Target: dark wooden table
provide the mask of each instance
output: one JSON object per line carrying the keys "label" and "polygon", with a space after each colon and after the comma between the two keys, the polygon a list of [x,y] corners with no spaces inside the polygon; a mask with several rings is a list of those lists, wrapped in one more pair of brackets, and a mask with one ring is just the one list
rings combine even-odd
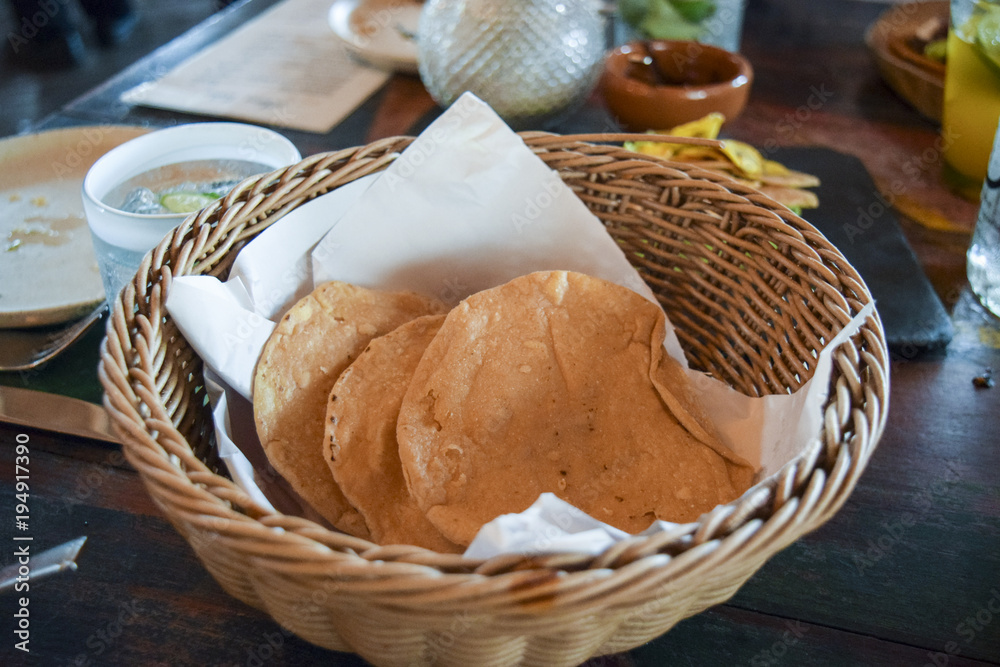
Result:
{"label": "dark wooden table", "polygon": [[[1000,388],[977,388],[973,381],[989,368],[1000,370],[1000,324],[977,304],[967,288],[963,259],[977,207],[951,195],[940,183],[934,147],[938,128],[893,94],[881,80],[863,43],[863,33],[885,6],[866,2],[805,3],[794,0],[750,0],[743,46],[757,74],[750,106],[725,132],[760,146],[820,146],[858,157],[872,179],[871,203],[901,192],[943,214],[935,225],[895,216],[954,325],[954,336],[946,348],[931,352],[900,348],[893,353],[889,425],[868,468],[846,506],[829,523],[785,549],[757,573],[729,602],[682,622],[662,638],[626,654],[592,661],[592,665],[974,665],[1000,663]],[[77,571],[30,584],[30,656],[14,649],[15,595],[0,594],[0,663],[53,665],[362,664],[355,656],[329,653],[284,632],[265,614],[232,599],[206,574],[185,542],[166,523],[115,446],[0,424],[3,564],[14,562],[14,454],[18,434],[30,437],[30,510],[36,550],[87,534]],[[273,3],[255,0],[235,7],[177,39],[46,120],[41,127],[112,122],[159,125],[206,119],[124,105],[117,98],[122,91],[161,72]],[[398,77],[326,136],[281,130],[306,154],[360,144],[382,136],[417,133],[439,111],[414,78]],[[36,374],[0,375],[0,381],[100,401],[95,369],[98,331]],[[596,97],[559,131],[599,131],[613,127]],[[914,176],[897,188],[905,165],[920,167]]]}

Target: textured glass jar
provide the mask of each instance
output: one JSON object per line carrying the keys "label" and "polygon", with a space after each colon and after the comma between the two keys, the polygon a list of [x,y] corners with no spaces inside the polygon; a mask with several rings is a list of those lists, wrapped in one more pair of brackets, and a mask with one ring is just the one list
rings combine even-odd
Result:
{"label": "textured glass jar", "polygon": [[422,12],[418,32],[418,60],[421,79],[435,101],[445,108],[468,90],[487,103],[514,129],[541,129],[557,120],[580,104],[595,84],[604,56],[603,23],[596,3],[590,0],[428,0]]}

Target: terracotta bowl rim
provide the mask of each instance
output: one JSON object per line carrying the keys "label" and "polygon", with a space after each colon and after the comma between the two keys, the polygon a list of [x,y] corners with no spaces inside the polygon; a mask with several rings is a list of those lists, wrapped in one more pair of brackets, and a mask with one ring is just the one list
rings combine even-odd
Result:
{"label": "terracotta bowl rim", "polygon": [[[605,59],[605,75],[628,81],[631,89],[634,83],[634,90],[650,91],[644,94],[674,94],[681,91],[702,90],[709,92],[721,92],[734,90],[751,85],[753,81],[753,68],[749,60],[740,53],[726,50],[716,46],[692,41],[652,39],[654,40],[636,40],[620,45],[609,51]],[[672,46],[693,45],[726,57],[738,67],[737,72],[734,76],[723,81],[705,84],[668,84],[652,85],[640,80],[626,76],[623,56],[627,51],[644,44],[667,44]]]}

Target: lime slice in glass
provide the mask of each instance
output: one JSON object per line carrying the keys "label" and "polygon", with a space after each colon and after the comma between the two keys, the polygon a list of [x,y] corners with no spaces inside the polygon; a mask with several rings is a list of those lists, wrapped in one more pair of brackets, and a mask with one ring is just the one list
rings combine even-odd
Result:
{"label": "lime slice in glass", "polygon": [[990,7],[987,12],[980,16],[975,26],[975,44],[979,54],[996,75],[1000,78],[1000,7]]}
{"label": "lime slice in glass", "polygon": [[212,193],[190,192],[182,191],[162,195],[160,199],[160,204],[169,211],[173,213],[189,213],[197,211],[203,208],[214,200],[219,199],[218,195]]}

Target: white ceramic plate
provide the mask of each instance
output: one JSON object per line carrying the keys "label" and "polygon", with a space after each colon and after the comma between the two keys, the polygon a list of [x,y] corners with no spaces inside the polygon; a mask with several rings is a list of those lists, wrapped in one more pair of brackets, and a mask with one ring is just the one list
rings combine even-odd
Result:
{"label": "white ceramic plate", "polygon": [[40,326],[68,321],[82,315],[105,298],[83,209],[81,191],[84,176],[95,160],[112,148],[150,130],[131,126],[84,126],[0,139],[0,328]]}
{"label": "white ceramic plate", "polygon": [[358,58],[378,68],[411,73],[417,73],[417,48],[416,37],[420,14],[423,4],[420,0],[336,0],[329,10],[328,21],[335,35],[341,39],[348,51]]}

